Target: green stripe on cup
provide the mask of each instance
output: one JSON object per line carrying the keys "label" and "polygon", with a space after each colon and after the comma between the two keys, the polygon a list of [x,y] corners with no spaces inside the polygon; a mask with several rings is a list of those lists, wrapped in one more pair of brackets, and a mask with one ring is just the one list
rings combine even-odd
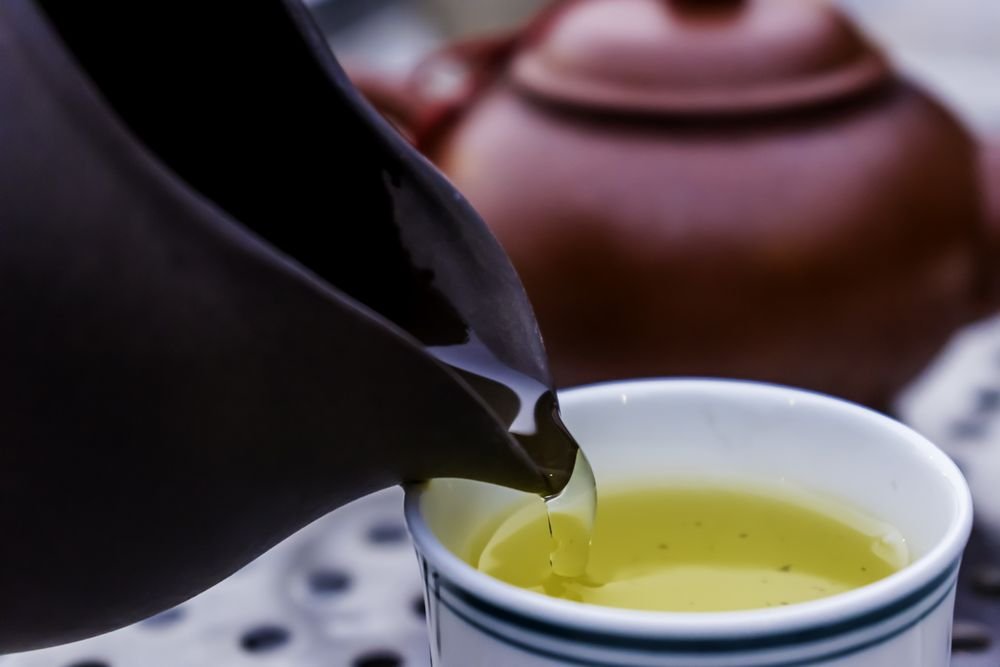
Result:
{"label": "green stripe on cup", "polygon": [[[438,586],[472,609],[497,619],[505,624],[552,638],[601,648],[684,654],[745,652],[794,647],[834,638],[887,621],[919,604],[950,581],[948,588],[929,609],[917,619],[891,631],[879,638],[848,650],[854,652],[888,640],[904,631],[926,616],[945,599],[954,587],[961,559],[955,561],[939,575],[913,593],[879,608],[836,623],[787,632],[780,632],[752,637],[724,639],[643,638],[620,634],[585,631],[526,616],[494,604],[459,588],[436,572]],[[533,648],[515,643],[469,618],[452,604],[440,597],[439,591],[435,591],[435,597],[451,611],[481,631],[497,639],[531,652],[539,652]],[[830,659],[842,655],[838,653],[822,659]],[[788,665],[811,664],[794,661]],[[580,662],[581,666],[600,663]]]}
{"label": "green stripe on cup", "polygon": [[[955,588],[954,581],[946,591],[926,610],[916,618],[882,636],[848,647],[817,656],[798,660],[757,664],[752,667],[802,667],[844,658],[888,641],[912,628],[933,612],[945,601]],[[505,636],[467,616],[453,605],[436,594],[435,599],[463,621],[494,640],[521,651],[537,656],[584,667],[631,667],[627,664],[620,662],[601,662],[573,657],[543,649]],[[580,646],[593,645],[600,649],[609,648],[607,644],[598,645],[584,640],[593,636],[587,633],[574,633],[573,637],[561,635],[557,639],[569,639]],[[738,649],[724,649],[718,652],[714,642],[704,641],[702,650],[688,651],[677,651],[679,658],[685,653],[695,653],[708,654]],[[774,649],[802,645],[802,642],[784,644],[777,642],[766,648]],[[612,648],[620,650],[637,649],[637,641]],[[533,629],[534,620],[525,618],[525,629]],[[659,650],[646,648],[647,656],[654,657],[650,652]],[[675,652],[663,647],[660,652]],[[681,644],[685,640],[676,640]],[[859,624],[858,628],[867,627]]]}

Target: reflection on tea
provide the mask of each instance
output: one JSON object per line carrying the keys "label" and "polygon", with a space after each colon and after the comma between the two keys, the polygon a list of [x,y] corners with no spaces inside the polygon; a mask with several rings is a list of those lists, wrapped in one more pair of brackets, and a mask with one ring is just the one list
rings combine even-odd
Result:
{"label": "reflection on tea", "polygon": [[602,491],[587,566],[581,576],[563,577],[550,565],[550,555],[585,548],[586,544],[554,544],[552,535],[585,535],[572,514],[552,514],[552,522],[564,522],[550,533],[545,509],[540,502],[526,503],[481,537],[468,560],[474,567],[502,581],[554,597],[607,606],[660,611],[721,611],[783,606],[826,597],[880,580],[910,562],[905,540],[895,528],[849,508],[804,495],[782,495],[737,488],[678,485],[667,487],[644,487]]}

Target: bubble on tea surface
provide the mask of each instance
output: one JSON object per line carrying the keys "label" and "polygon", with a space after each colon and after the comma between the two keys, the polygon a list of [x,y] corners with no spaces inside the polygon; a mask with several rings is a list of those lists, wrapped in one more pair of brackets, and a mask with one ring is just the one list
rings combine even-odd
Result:
{"label": "bubble on tea surface", "polygon": [[896,569],[901,569],[910,563],[910,556],[907,541],[900,531],[893,527],[886,526],[883,533],[872,542],[872,552]]}

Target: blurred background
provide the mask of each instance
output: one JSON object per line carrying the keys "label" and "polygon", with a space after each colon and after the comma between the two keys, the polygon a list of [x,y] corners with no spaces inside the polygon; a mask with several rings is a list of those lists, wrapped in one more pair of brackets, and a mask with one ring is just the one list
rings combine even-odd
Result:
{"label": "blurred background", "polygon": [[[988,0],[842,0],[838,4],[852,14],[905,71],[947,98],[977,131],[1000,133],[1000,39],[996,38],[1000,22],[1000,3]],[[309,4],[339,58],[344,62],[399,76],[408,72],[426,55],[451,40],[516,27],[550,2],[540,0],[309,0]]]}
{"label": "blurred background", "polygon": [[[1000,279],[991,265],[1000,263],[1000,5],[989,0],[864,0],[765,2],[667,0],[581,3],[540,0],[377,0],[310,0],[333,49],[360,87],[468,197],[506,248],[535,307],[556,379],[561,386],[648,375],[704,375],[752,378],[812,388],[901,415],[900,397],[959,329],[998,310]],[[882,84],[848,83],[841,92],[805,103],[784,100],[750,111],[739,106],[752,95],[785,95],[801,81],[819,85],[865,75],[873,52],[883,53],[894,71]]]}
{"label": "blurred background", "polygon": [[[237,667],[252,665],[270,667],[425,667],[428,663],[420,582],[400,513],[400,493],[391,490],[338,511],[299,534],[218,587],[176,609],[134,627],[74,645],[0,658],[0,667]],[[982,309],[974,318],[932,313],[906,321],[917,338],[922,330],[941,329],[925,352],[934,360],[903,388],[893,385],[868,402],[890,410],[946,448],[962,466],[974,489],[980,521],[978,540],[965,571],[956,630],[956,667],[995,667],[1000,661],[1000,543],[1000,497],[993,489],[1000,478],[1000,325],[995,308]],[[839,4],[888,55],[903,74],[933,94],[971,132],[978,147],[1000,146],[1000,2],[996,0],[842,0]],[[424,58],[455,40],[516,28],[547,5],[544,0],[307,0],[331,46],[348,70],[398,86]],[[895,301],[905,301],[908,295],[933,291],[933,284],[903,287]],[[892,337],[879,341],[879,351],[906,347],[908,341]],[[996,169],[992,178],[1000,185],[1000,160],[984,156],[985,169]],[[933,165],[944,173],[961,170],[957,164]],[[865,332],[869,322],[861,318],[851,326]],[[821,303],[822,293],[805,297]],[[808,162],[808,152],[796,157]]]}

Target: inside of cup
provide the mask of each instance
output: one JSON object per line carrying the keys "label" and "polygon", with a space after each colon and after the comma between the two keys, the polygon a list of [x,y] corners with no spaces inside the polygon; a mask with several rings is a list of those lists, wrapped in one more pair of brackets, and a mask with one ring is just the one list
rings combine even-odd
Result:
{"label": "inside of cup", "polygon": [[[600,489],[691,482],[723,486],[748,484],[762,489],[802,491],[872,516],[898,529],[906,540],[912,562],[924,556],[941,540],[960,513],[960,490],[943,454],[913,431],[877,413],[833,399],[791,389],[750,383],[681,380],[604,385],[572,390],[561,396],[563,417],[589,457]],[[484,533],[529,496],[509,489],[463,480],[434,480],[421,497],[420,511],[432,532],[452,552],[466,560]]]}

